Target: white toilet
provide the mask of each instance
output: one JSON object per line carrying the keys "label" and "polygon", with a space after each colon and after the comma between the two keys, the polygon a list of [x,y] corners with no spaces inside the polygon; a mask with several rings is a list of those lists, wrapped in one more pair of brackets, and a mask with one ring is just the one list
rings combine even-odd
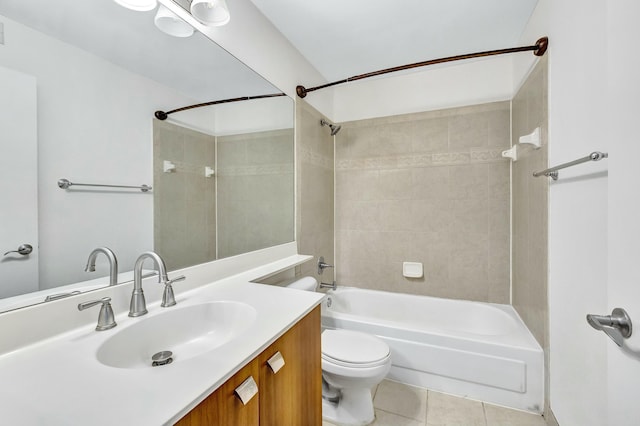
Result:
{"label": "white toilet", "polygon": [[[322,340],[321,345],[322,359],[323,392],[322,411],[323,419],[342,426],[356,426],[367,425],[374,421],[374,410],[371,392],[371,388],[383,380],[389,371],[391,364],[390,350],[387,344],[379,338],[365,333],[348,330],[333,330],[327,329],[322,332]],[[315,291],[318,282],[313,278],[305,277],[289,285],[290,288],[311,291]]]}
{"label": "white toilet", "polygon": [[390,350],[387,344],[375,336],[359,332],[347,330],[325,330],[322,334],[322,373],[324,381],[323,386],[323,404],[322,411],[324,419],[336,424],[353,426],[367,425],[374,421],[374,411],[371,392],[371,388],[381,382],[389,371],[391,364]]}

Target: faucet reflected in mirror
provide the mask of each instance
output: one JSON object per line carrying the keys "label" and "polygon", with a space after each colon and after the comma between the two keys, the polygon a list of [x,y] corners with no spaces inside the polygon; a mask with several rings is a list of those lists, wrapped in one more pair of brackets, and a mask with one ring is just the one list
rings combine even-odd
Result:
{"label": "faucet reflected in mirror", "polygon": [[89,255],[85,269],[86,272],[95,272],[95,264],[97,256],[101,253],[105,255],[109,261],[110,269],[110,278],[109,285],[112,286],[117,284],[118,274],[118,265],[117,258],[115,254],[112,250],[107,247],[100,247],[93,250]]}

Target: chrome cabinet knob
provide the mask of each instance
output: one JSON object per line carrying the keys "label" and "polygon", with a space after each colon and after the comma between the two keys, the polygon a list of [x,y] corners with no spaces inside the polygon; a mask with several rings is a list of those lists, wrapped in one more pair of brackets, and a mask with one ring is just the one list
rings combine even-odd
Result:
{"label": "chrome cabinet knob", "polygon": [[17,253],[24,256],[28,255],[33,251],[33,247],[29,244],[22,244],[16,249],[18,250],[13,250],[5,252],[4,255],[5,256],[11,253]]}

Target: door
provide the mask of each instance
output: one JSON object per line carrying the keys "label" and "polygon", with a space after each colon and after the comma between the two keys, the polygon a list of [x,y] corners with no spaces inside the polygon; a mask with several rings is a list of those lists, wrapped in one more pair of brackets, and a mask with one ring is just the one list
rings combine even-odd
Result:
{"label": "door", "polygon": [[[34,77],[0,66],[0,195],[2,202],[0,209],[0,298],[26,293],[38,290],[38,251],[37,156],[37,118],[36,81]],[[3,254],[16,249],[23,244],[30,244],[34,250],[25,256],[18,253]]]}
{"label": "door", "polygon": [[640,120],[640,60],[637,54],[637,43],[640,39],[640,27],[637,20],[640,15],[640,3],[635,0],[616,0],[607,2],[607,78],[609,155],[608,258],[608,302],[609,312],[616,307],[624,308],[630,316],[634,329],[622,348],[609,341],[607,350],[608,402],[608,425],[620,426],[640,424],[640,405],[637,400],[640,393],[640,131],[638,127]]}

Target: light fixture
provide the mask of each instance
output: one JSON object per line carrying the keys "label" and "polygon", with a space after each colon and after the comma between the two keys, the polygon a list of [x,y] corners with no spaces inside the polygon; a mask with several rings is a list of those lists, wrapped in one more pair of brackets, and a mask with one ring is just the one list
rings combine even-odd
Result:
{"label": "light fixture", "polygon": [[157,0],[114,0],[115,2],[124,7],[136,11],[150,11],[154,9],[157,5]]}
{"label": "light fixture", "polygon": [[225,0],[193,0],[190,8],[191,14],[203,24],[213,26],[221,26],[227,24],[230,19],[230,14]]}
{"label": "light fixture", "polygon": [[161,4],[159,7],[154,19],[154,22],[157,28],[169,35],[177,37],[188,37],[194,34],[194,28],[171,11]]}

